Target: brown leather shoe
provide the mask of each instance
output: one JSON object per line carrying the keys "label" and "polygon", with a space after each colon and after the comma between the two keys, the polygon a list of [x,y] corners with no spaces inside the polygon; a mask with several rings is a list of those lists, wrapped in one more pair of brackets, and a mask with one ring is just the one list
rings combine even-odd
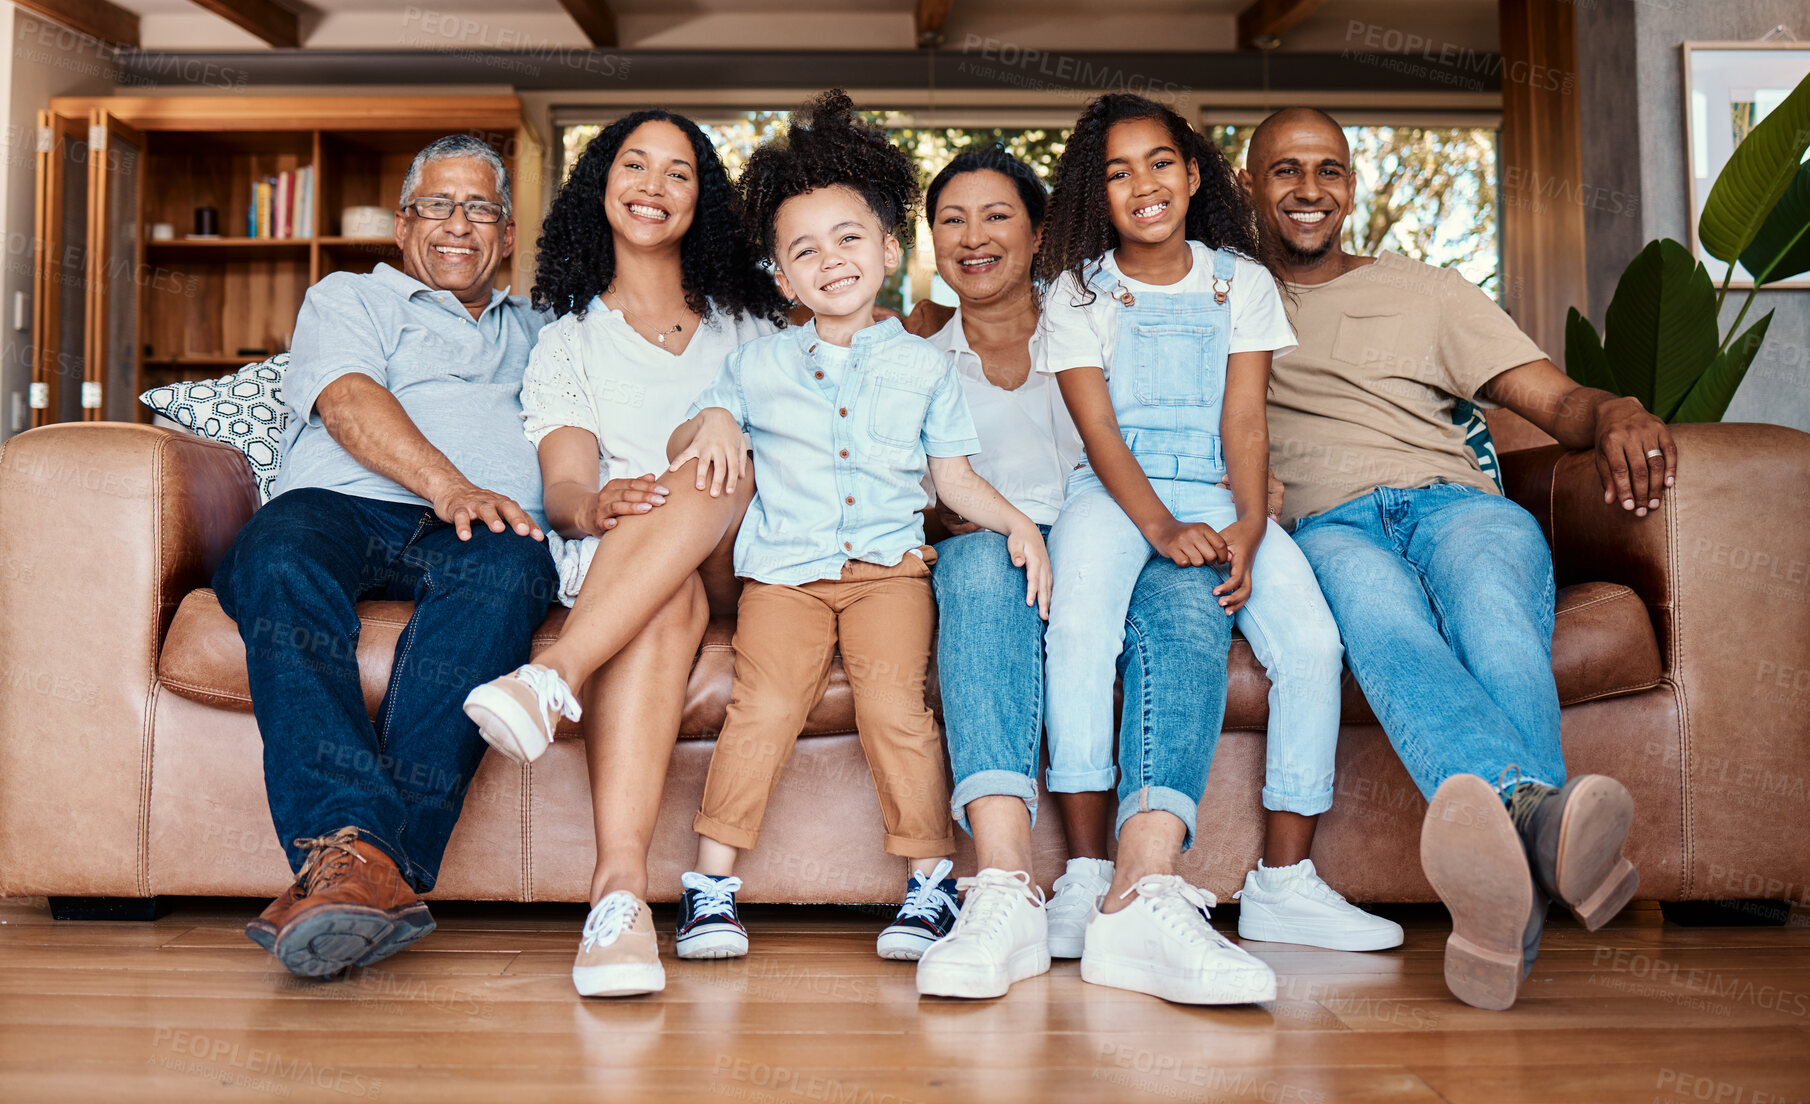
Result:
{"label": "brown leather shoe", "polygon": [[428,909],[387,854],[359,837],[359,829],[347,826],[329,836],[295,841],[311,851],[298,882],[302,897],[289,906],[274,939],[273,954],[293,973],[303,976],[328,976],[352,965],[368,965],[397,952],[432,931],[435,926]]}
{"label": "brown leather shoe", "polygon": [[246,925],[245,932],[247,936],[265,950],[274,952],[277,933],[287,918],[292,907],[307,895],[303,880],[299,878],[285,892],[276,898],[253,920]]}

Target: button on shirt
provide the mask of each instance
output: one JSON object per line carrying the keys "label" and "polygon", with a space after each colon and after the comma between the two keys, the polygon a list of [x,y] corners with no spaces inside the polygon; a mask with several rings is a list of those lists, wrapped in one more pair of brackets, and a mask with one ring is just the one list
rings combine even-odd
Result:
{"label": "button on shirt", "polygon": [[728,409],[752,440],[757,490],[738,535],[733,556],[737,575],[763,582],[790,585],[837,578],[849,559],[894,566],[924,542],[920,509],[927,504],[922,485],[930,457],[969,456],[981,450],[959,381],[951,362],[929,342],[906,333],[896,317],[858,331],[846,354],[820,339],[813,323],[742,344],[725,359],[716,380],[693,404],[691,414],[712,406]]}
{"label": "button on shirt", "polygon": [[523,433],[520,393],[524,371],[544,318],[523,299],[498,290],[477,319],[451,292],[435,290],[382,262],[368,275],[332,273],[308,290],[294,329],[290,365],[283,382],[284,401],[293,414],[285,430],[283,466],[273,489],[275,494],[310,486],[375,500],[431,505],[407,488],[366,468],[331,437],[314,408],[319,395],[334,381],[353,372],[368,376],[391,392],[422,434],[472,483],[513,499],[545,527],[537,450]]}

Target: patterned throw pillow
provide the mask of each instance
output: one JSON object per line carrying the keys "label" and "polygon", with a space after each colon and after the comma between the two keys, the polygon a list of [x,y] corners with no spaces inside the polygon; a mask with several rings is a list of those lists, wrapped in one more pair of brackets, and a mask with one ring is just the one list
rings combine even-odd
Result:
{"label": "patterned throw pillow", "polygon": [[1503,489],[1502,478],[1497,453],[1489,427],[1482,410],[1471,402],[1460,400],[1453,410],[1453,423],[1464,426],[1466,443],[1476,456],[1481,471],[1492,478],[1499,490]]}
{"label": "patterned throw pillow", "polygon": [[139,396],[146,406],[202,437],[230,445],[245,455],[257,485],[261,503],[270,500],[271,488],[281,467],[282,433],[290,415],[282,400],[282,379],[290,362],[287,351],[217,379],[183,382],[153,387]]}

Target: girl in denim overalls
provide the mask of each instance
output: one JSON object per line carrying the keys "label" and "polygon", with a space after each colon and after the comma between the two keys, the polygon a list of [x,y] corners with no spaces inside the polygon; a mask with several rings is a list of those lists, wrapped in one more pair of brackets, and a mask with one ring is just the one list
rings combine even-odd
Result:
{"label": "girl in denim overalls", "polygon": [[[1269,813],[1265,861],[1244,882],[1241,936],[1360,950],[1399,945],[1401,928],[1349,905],[1319,879],[1308,857],[1315,817],[1330,807],[1339,716],[1342,649],[1336,627],[1307,560],[1266,512],[1268,451],[1265,405],[1270,359],[1295,347],[1275,279],[1262,264],[1249,202],[1224,157],[1175,113],[1135,95],[1100,96],[1084,111],[1060,163],[1041,263],[1049,284],[1043,317],[1043,371],[1055,373],[1087,449],[1048,542],[1055,576],[1047,638],[1048,784],[1071,824],[1071,852],[1099,858],[1074,892],[1106,897],[1087,924],[1083,959],[1109,960],[1119,912],[1163,887],[1119,885],[1103,860],[1105,817],[1114,780],[1113,680],[1130,593],[1144,564],[1156,554],[1223,574],[1215,594],[1270,674],[1265,805]],[[1120,851],[1147,854],[1190,843],[1222,717],[1200,717],[1199,738],[1178,746],[1120,748],[1116,817]],[[1192,701],[1156,701],[1147,708],[1189,714],[1199,707]],[[1097,841],[1077,840],[1075,828],[1097,832]]]}

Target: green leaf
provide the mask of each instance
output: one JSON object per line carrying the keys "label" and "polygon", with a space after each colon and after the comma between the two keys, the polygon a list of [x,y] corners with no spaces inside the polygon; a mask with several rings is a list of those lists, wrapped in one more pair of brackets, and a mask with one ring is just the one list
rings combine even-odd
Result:
{"label": "green leaf", "polygon": [[1741,265],[1753,276],[1756,285],[1787,279],[1810,270],[1810,163],[1800,164],[1792,182],[1773,208],[1750,245],[1741,255]]}
{"label": "green leaf", "polygon": [[1568,310],[1565,332],[1565,369],[1572,379],[1584,386],[1605,390],[1618,395],[1623,393],[1609,368],[1600,339],[1593,324],[1573,307]]}
{"label": "green leaf", "polygon": [[1711,364],[1678,408],[1667,420],[1671,422],[1715,422],[1721,419],[1762,343],[1773,312],[1769,311],[1740,337]]}
{"label": "green leaf", "polygon": [[1810,146],[1810,74],[1776,107],[1753,128],[1735,150],[1710,189],[1698,227],[1699,238],[1708,254],[1732,264],[1754,241],[1763,224],[1795,177],[1806,148]]}
{"label": "green leaf", "polygon": [[1683,245],[1669,238],[1650,242],[1625,269],[1605,316],[1604,352],[1612,377],[1621,384],[1622,393],[1638,398],[1651,411],[1663,418],[1669,417],[1716,355],[1720,342],[1716,318],[1715,291],[1707,273]]}

